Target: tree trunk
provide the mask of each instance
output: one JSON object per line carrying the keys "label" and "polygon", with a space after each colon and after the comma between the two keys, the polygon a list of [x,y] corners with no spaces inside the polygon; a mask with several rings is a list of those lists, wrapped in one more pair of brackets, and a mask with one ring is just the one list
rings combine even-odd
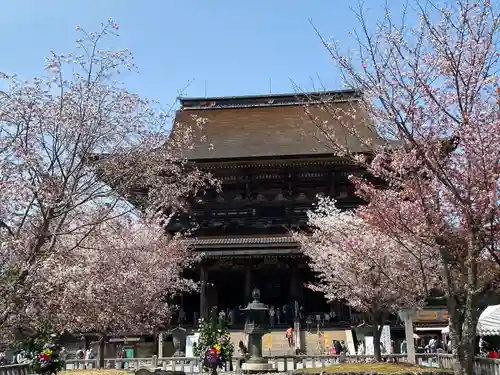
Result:
{"label": "tree trunk", "polygon": [[376,321],[375,321],[372,326],[373,330],[373,340],[374,354],[374,358],[376,362],[381,362],[382,360],[380,344],[381,342],[381,329],[378,325]]}
{"label": "tree trunk", "polygon": [[102,369],[105,367],[104,355],[105,349],[105,342],[107,335],[104,333],[99,336],[99,342],[98,361],[98,366],[101,370]]}
{"label": "tree trunk", "polygon": [[[475,307],[468,307],[467,301],[464,306],[461,308],[455,305],[453,310],[449,309],[450,329],[450,336],[452,347],[452,353],[455,359],[456,359],[453,370],[456,375],[473,375],[473,369],[475,352],[476,334],[476,330],[478,319],[478,314]],[[470,296],[465,299],[471,298]]]}

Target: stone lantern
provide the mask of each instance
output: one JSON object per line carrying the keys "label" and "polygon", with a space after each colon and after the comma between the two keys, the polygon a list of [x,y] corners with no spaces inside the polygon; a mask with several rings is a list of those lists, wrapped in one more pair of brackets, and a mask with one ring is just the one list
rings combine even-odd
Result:
{"label": "stone lantern", "polygon": [[268,314],[269,308],[260,301],[260,289],[254,288],[252,292],[253,301],[248,304],[246,308],[242,309],[245,315],[246,320],[245,327],[245,331],[248,335],[249,339],[249,351],[250,357],[247,362],[242,365],[242,370],[249,372],[268,372],[272,370],[272,366],[268,361],[268,360],[262,357],[262,337],[265,333],[269,332],[268,327],[268,322],[269,318]]}

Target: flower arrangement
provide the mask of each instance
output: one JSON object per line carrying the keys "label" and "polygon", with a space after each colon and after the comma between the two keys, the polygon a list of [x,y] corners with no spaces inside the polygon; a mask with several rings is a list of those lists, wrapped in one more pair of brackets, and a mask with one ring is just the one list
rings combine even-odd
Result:
{"label": "flower arrangement", "polygon": [[22,350],[25,354],[26,359],[30,362],[32,372],[39,375],[48,375],[55,374],[65,368],[65,363],[60,357],[61,347],[53,342],[57,339],[57,335],[51,334],[50,327],[42,327],[36,335],[25,337],[21,345]]}
{"label": "flower arrangement", "polygon": [[212,368],[216,368],[220,366],[222,362],[221,355],[221,347],[218,343],[216,345],[208,349],[205,353],[204,364],[203,362],[204,367]]}
{"label": "flower arrangement", "polygon": [[60,349],[57,345],[50,343],[46,343],[40,351],[32,353],[31,352],[29,356],[31,360],[31,367],[34,373],[39,374],[55,374],[64,368],[64,361],[60,360],[59,353]]}
{"label": "flower arrangement", "polygon": [[209,320],[200,319],[198,332],[200,334],[198,342],[194,349],[194,354],[202,360],[204,370],[207,371],[212,370],[212,373],[215,373],[217,368],[222,368],[232,357],[234,347],[231,341],[228,329],[226,323],[218,319],[217,312],[214,308],[210,314]]}

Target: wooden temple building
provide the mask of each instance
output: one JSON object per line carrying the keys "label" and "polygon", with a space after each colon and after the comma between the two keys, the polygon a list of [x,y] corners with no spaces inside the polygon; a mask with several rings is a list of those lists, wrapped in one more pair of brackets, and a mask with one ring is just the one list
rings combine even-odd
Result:
{"label": "wooden temple building", "polygon": [[[335,321],[351,321],[350,311],[342,304],[327,304],[322,295],[313,292],[304,286],[314,279],[299,246],[290,236],[291,231],[306,229],[307,219],[306,212],[313,207],[319,194],[335,197],[341,207],[348,209],[363,203],[356,197],[348,179],[349,175],[362,172],[346,159],[336,156],[315,121],[329,121],[329,126],[336,125],[331,115],[323,107],[326,101],[329,106],[347,109],[356,105],[356,93],[351,90],[319,93],[207,98],[180,98],[181,107],[176,116],[176,122],[191,123],[197,116],[207,120],[199,134],[206,138],[187,153],[186,157],[200,168],[214,174],[222,183],[222,191],[209,191],[192,199],[190,212],[175,219],[170,223],[170,230],[175,231],[195,226],[196,230],[189,242],[195,252],[202,254],[202,260],[191,276],[203,282],[200,294],[185,295],[182,300],[183,322],[194,322],[214,307],[220,310],[234,309],[249,303],[252,288],[260,288],[263,302],[276,307],[288,306],[291,312],[295,303],[303,306],[304,314],[321,315],[334,311]],[[357,138],[347,135],[340,124],[336,129],[351,151],[365,152]],[[282,324],[290,321],[290,315],[281,317]],[[368,129],[357,129],[364,135],[370,136]]]}

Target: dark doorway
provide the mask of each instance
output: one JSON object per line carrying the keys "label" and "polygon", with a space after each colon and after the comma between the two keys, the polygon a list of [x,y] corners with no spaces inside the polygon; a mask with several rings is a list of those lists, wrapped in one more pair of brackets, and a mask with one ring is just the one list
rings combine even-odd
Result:
{"label": "dark doorway", "polygon": [[211,272],[211,279],[213,280],[214,286],[217,292],[217,305],[219,310],[224,309],[233,309],[239,306],[247,305],[246,304],[244,293],[245,288],[244,279],[244,271],[238,268],[228,268],[224,267],[219,270]]}
{"label": "dark doorway", "polygon": [[270,306],[282,306],[290,303],[290,280],[289,269],[284,267],[280,267],[279,264],[262,264],[260,268],[255,270],[252,278],[253,280],[253,286],[259,288],[261,292],[261,301]]}

